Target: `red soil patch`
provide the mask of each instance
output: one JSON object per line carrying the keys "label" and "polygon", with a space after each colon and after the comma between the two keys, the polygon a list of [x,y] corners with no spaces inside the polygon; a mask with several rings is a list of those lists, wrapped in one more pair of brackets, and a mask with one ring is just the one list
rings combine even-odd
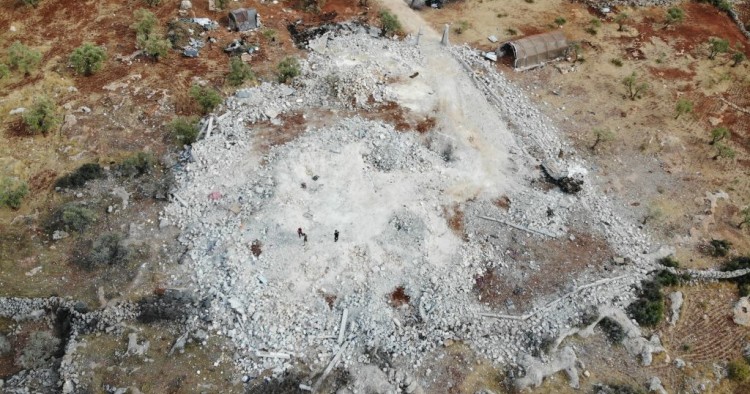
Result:
{"label": "red soil patch", "polygon": [[733,47],[739,46],[745,54],[750,54],[750,48],[746,38],[730,18],[723,12],[711,5],[691,2],[681,4],[681,8],[685,11],[686,17],[682,23],[665,28],[664,17],[666,11],[662,8],[653,8],[642,22],[633,24],[639,32],[638,42],[648,42],[652,36],[658,37],[666,42],[674,42],[674,48],[678,51],[693,52],[702,48],[710,37],[720,37],[728,40]]}
{"label": "red soil patch", "polygon": [[658,68],[649,66],[648,68],[651,74],[657,77],[668,80],[674,80],[678,79],[691,80],[696,74],[694,71],[678,69],[676,68]]}
{"label": "red soil patch", "polygon": [[401,306],[409,304],[410,300],[410,296],[405,293],[405,288],[402,286],[398,286],[390,295],[390,304],[395,308],[401,307]]}

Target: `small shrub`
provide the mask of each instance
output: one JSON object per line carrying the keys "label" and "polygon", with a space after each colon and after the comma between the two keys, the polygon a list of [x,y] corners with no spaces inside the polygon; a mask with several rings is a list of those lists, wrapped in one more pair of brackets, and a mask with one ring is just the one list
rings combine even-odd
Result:
{"label": "small shrub", "polygon": [[27,6],[29,6],[36,7],[40,2],[40,0],[22,0],[22,3]]}
{"label": "small shrub", "polygon": [[598,30],[596,28],[592,27],[588,27],[584,29],[584,31],[591,35],[596,35],[598,34]]}
{"label": "small shrub", "polygon": [[197,120],[193,118],[180,117],[173,120],[170,125],[174,137],[181,145],[190,145],[195,142],[200,132]]}
{"label": "small shrub", "polygon": [[620,343],[625,337],[625,332],[621,326],[616,321],[609,318],[610,317],[606,317],[599,321],[597,326],[601,328],[604,332],[609,340],[613,343]]}
{"label": "small shrub", "polygon": [[122,161],[117,167],[118,174],[125,177],[137,177],[148,174],[151,172],[155,164],[154,156],[145,152],[139,152]]}
{"label": "small shrub", "polygon": [[60,345],[61,341],[49,332],[45,331],[36,331],[31,334],[27,343],[18,360],[18,364],[22,367],[28,369],[32,369],[42,367],[46,365],[57,351]]}
{"label": "small shrub", "polygon": [[399,33],[402,28],[401,24],[396,15],[393,14],[388,11],[384,10],[379,13],[379,17],[384,34],[392,34]]}
{"label": "small shrub", "polygon": [[607,142],[613,140],[615,136],[613,132],[607,129],[596,128],[592,130],[595,137],[595,140],[593,144],[590,148],[593,151],[595,151],[598,145],[603,142]]}
{"label": "small shrub", "polygon": [[94,211],[77,204],[68,204],[63,207],[60,212],[60,223],[66,231],[75,231],[79,233],[83,233],[96,219],[96,215]]}
{"label": "small shrub", "polygon": [[227,76],[227,82],[232,86],[240,86],[246,81],[255,79],[255,75],[250,66],[239,57],[235,57],[230,58],[229,72]]}
{"label": "small shrub", "polygon": [[130,251],[128,247],[124,245],[121,235],[117,233],[109,233],[101,236],[94,241],[90,253],[83,257],[80,262],[85,269],[93,269],[108,265],[121,265],[127,262],[130,255]]}
{"label": "small shrub", "polygon": [[81,187],[85,185],[87,181],[102,178],[104,177],[104,172],[100,165],[95,163],[88,163],[81,166],[73,172],[58,179],[55,183],[56,187],[73,189]]}
{"label": "small shrub", "polygon": [[6,78],[10,76],[10,71],[9,67],[5,64],[4,63],[0,63],[0,79],[2,79]]}
{"label": "small shrub", "polygon": [[17,178],[3,177],[0,180],[0,205],[14,209],[20,208],[23,199],[29,192],[27,183]]}
{"label": "small shrub", "polygon": [[669,271],[665,270],[662,270],[656,275],[655,280],[662,286],[675,286],[680,284],[688,280],[690,275],[686,274],[679,276]]}
{"label": "small shrub", "polygon": [[[726,262],[722,268],[723,271],[734,271],[743,269],[750,268],[750,257],[740,256],[742,257],[736,257]],[[737,284],[740,297],[744,297],[750,295],[750,275],[746,275],[732,279]]]}
{"label": "small shrub", "polygon": [[[732,56],[733,63],[731,67],[735,67],[742,63],[742,62],[746,60],[746,55],[742,52],[738,50],[738,51],[734,52]],[[0,65],[0,78],[2,78],[2,65]]]}
{"label": "small shrub", "polygon": [[151,12],[145,9],[139,9],[135,11],[133,16],[136,22],[130,27],[136,32],[136,36],[139,42],[145,42],[149,37],[154,30],[158,23],[156,16]]}
{"label": "small shrub", "polygon": [[693,103],[686,99],[682,98],[677,101],[675,109],[676,115],[675,114],[675,119],[677,119],[682,115],[689,113],[693,111]]}
{"label": "small shrub", "polygon": [[618,31],[623,31],[625,23],[629,20],[629,16],[627,13],[621,12],[614,18],[614,22],[618,24]]}
{"label": "small shrub", "polygon": [[589,22],[589,23],[592,27],[597,28],[601,27],[601,21],[597,18],[592,18]]}
{"label": "small shrub", "polygon": [[627,95],[631,100],[635,100],[641,97],[643,93],[649,89],[649,85],[647,83],[639,81],[636,73],[632,72],[628,77],[624,78],[622,82],[625,86],[627,90]]}
{"label": "small shrub", "polygon": [[160,5],[161,1],[162,0],[144,0],[144,4],[145,3],[150,6],[153,7]]}
{"label": "small shrub", "polygon": [[747,380],[750,375],[750,367],[746,361],[742,360],[735,360],[728,363],[727,367],[727,371],[729,379],[739,382],[743,382]]}
{"label": "small shrub", "polygon": [[669,25],[673,24],[680,23],[684,20],[685,15],[684,11],[680,8],[672,7],[667,10],[666,18],[665,19],[667,24]]}
{"label": "small shrub", "polygon": [[730,132],[728,128],[724,127],[716,127],[718,128],[714,128],[711,132],[711,140],[709,144],[713,145],[722,140],[727,139],[729,138],[731,133]]}
{"label": "small shrub", "polygon": [[511,36],[514,36],[518,34],[517,30],[516,30],[512,28],[508,28],[507,30],[506,28],[506,33]]}
{"label": "small shrub", "polygon": [[738,224],[737,227],[741,229],[743,225],[745,225],[750,224],[750,206],[743,208],[740,212],[741,220]]}
{"label": "small shrub", "polygon": [[561,17],[557,17],[554,21],[554,22],[557,26],[561,26],[565,24],[567,22],[565,18]]}
{"label": "small shrub", "polygon": [[33,50],[16,40],[8,49],[7,52],[8,65],[13,69],[19,71],[25,75],[27,75],[38,65],[41,60],[41,53]]}
{"label": "small shrub", "polygon": [[610,60],[610,63],[617,67],[622,67],[623,65],[623,63],[621,59],[614,58]]}
{"label": "small shrub", "polygon": [[202,112],[205,114],[209,113],[217,106],[222,102],[222,98],[219,92],[213,88],[198,86],[200,85],[193,85],[190,90],[190,96],[198,103],[201,108]]}
{"label": "small shrub", "polygon": [[104,49],[91,43],[85,43],[74,50],[70,57],[70,62],[77,73],[85,75],[90,75],[100,70],[106,58],[106,53]]}
{"label": "small shrub", "polygon": [[60,121],[55,104],[51,100],[46,97],[41,97],[35,101],[31,108],[23,113],[23,120],[26,126],[34,133],[41,133],[45,135],[52,129],[58,125]]}
{"label": "small shrub", "polygon": [[282,83],[286,83],[292,79],[300,75],[300,68],[299,63],[297,59],[293,57],[285,57],[277,66],[278,81]]}
{"label": "small shrub", "polygon": [[720,158],[729,159],[734,159],[736,156],[736,151],[729,146],[723,143],[717,143],[714,145],[716,150],[716,155],[711,159],[716,160]]}
{"label": "small shrub", "polygon": [[670,255],[665,257],[658,260],[659,261],[657,262],[666,267],[675,268],[679,268],[680,264],[679,263],[674,257],[673,255]]}
{"label": "small shrub", "polygon": [[728,255],[731,249],[732,245],[731,241],[725,240],[714,239],[709,242],[711,255],[715,257],[724,257]]}
{"label": "small shrub", "polygon": [[275,42],[277,38],[277,31],[274,29],[268,28],[263,30],[262,34],[267,40],[271,42]]}
{"label": "small shrub", "polygon": [[643,280],[641,284],[641,288],[638,299],[628,306],[627,310],[631,317],[636,320],[639,324],[646,326],[656,326],[663,318],[664,309],[663,296],[661,292],[661,285],[656,281],[647,281]]}
{"label": "small shrub", "polygon": [[730,46],[728,40],[719,38],[709,38],[709,49],[710,47],[709,59],[714,59],[718,53],[725,53],[729,51]]}
{"label": "small shrub", "polygon": [[160,38],[153,34],[151,34],[143,43],[143,50],[145,54],[157,60],[166,56],[171,46],[170,41],[164,38]]}

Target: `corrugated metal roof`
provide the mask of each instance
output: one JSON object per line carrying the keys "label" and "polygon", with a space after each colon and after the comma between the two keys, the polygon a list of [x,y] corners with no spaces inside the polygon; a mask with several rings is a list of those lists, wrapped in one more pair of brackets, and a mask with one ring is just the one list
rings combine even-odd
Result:
{"label": "corrugated metal roof", "polygon": [[536,66],[550,60],[563,56],[568,47],[568,40],[560,30],[525,37],[520,39],[507,42],[502,47],[511,47],[515,57],[514,62],[514,68],[524,69]]}
{"label": "corrugated metal roof", "polygon": [[259,27],[258,15],[256,9],[244,9],[240,9],[234,10],[229,13],[229,18],[230,24],[232,28],[240,31],[244,31],[257,28]]}

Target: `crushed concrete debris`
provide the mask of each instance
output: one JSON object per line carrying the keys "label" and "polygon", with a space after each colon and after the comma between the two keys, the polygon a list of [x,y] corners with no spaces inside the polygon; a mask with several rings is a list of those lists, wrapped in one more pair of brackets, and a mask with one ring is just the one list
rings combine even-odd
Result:
{"label": "crushed concrete debris", "polygon": [[[572,320],[589,304],[622,309],[633,299],[633,286],[653,269],[655,262],[644,258],[643,250],[652,248],[644,231],[617,213],[615,203],[586,181],[585,162],[573,157],[564,162],[556,156],[561,149],[570,150],[550,121],[476,51],[466,47],[442,48],[435,37],[422,40],[420,48],[405,42],[372,38],[366,31],[341,30],[310,39],[308,58],[301,62],[302,73],[290,86],[267,83],[241,91],[226,101],[210,135],[192,146],[191,159],[176,176],[178,186],[161,219],[182,229],[179,241],[188,248],[185,272],[199,299],[206,299],[210,331],[231,338],[239,349],[237,362],[250,376],[268,369],[278,374],[293,366],[286,357],[254,357],[258,354],[287,355],[321,372],[340,364],[349,369],[371,362],[366,349],[378,348],[394,356],[394,361],[411,371],[447,340],[462,340],[495,363],[517,365],[534,349],[525,337],[557,337],[571,329]],[[572,291],[537,298],[524,319],[505,319],[515,310],[507,306],[487,306],[478,300],[473,289],[487,262],[511,278],[520,271],[503,246],[489,243],[489,233],[509,243],[511,231],[480,216],[516,223],[539,232],[522,235],[545,240],[541,234],[566,234],[574,218],[585,218],[588,228],[606,238],[614,254],[633,263],[595,270],[570,273]],[[354,116],[338,116],[348,110],[376,110],[388,102],[402,103],[419,116],[437,116],[437,128],[426,135],[397,131],[391,123]],[[263,153],[257,147],[268,120],[318,110],[300,135]],[[581,181],[575,195],[541,190],[528,184],[544,175],[538,163],[551,160]],[[463,236],[450,227],[443,207],[464,203]],[[633,352],[651,355],[659,346],[633,332]],[[399,286],[410,298],[405,308],[393,308],[388,299]],[[500,212],[490,201],[505,194],[514,204]],[[347,235],[334,244],[334,228]],[[330,306],[322,295],[331,293],[337,296]],[[262,245],[262,254],[251,251],[251,245]],[[295,232],[301,226],[306,234],[304,241]],[[217,201],[205,197],[215,192],[222,196]],[[481,314],[495,314],[498,318],[484,319]],[[453,97],[442,103],[435,97]]]}

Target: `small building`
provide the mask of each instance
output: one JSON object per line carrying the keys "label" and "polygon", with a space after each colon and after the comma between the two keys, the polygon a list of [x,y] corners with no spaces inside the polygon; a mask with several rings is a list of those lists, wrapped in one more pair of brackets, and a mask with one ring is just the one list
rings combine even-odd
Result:
{"label": "small building", "polygon": [[228,16],[229,20],[229,27],[234,30],[239,31],[245,31],[260,28],[260,18],[256,9],[241,8],[231,11]]}
{"label": "small building", "polygon": [[513,57],[513,68],[520,70],[529,69],[543,64],[547,62],[564,56],[569,46],[567,39],[561,31],[554,31],[550,32],[534,35],[503,43],[496,51],[499,58],[510,53]]}

